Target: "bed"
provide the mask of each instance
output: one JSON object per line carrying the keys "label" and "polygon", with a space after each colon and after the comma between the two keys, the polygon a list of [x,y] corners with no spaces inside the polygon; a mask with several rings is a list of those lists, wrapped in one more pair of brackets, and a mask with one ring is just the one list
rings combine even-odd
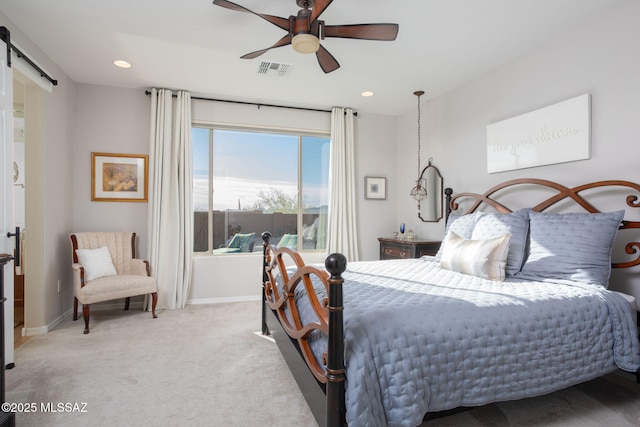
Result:
{"label": "bed", "polygon": [[[448,189],[446,236],[436,257],[348,263],[342,254],[331,254],[322,265],[306,265],[295,251],[270,245],[270,233],[263,233],[263,333],[273,335],[320,426],[415,426],[434,413],[547,394],[620,369],[640,375],[637,308],[632,297],[608,290],[611,267],[634,272],[640,263],[640,221],[632,220],[639,203],[640,185],[626,181],[601,181],[572,188],[541,179],[518,179],[499,184],[483,194],[461,193],[454,195]],[[617,195],[624,197],[625,210],[600,211],[591,200],[601,202]],[[523,190],[542,200],[519,208],[509,207],[501,200],[522,199]],[[621,261],[612,260],[612,246],[623,239]]]}

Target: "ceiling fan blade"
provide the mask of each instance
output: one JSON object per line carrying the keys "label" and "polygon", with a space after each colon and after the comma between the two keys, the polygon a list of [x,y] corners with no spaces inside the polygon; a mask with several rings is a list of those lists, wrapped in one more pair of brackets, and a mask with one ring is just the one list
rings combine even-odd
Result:
{"label": "ceiling fan blade", "polygon": [[291,44],[291,39],[293,38],[288,34],[282,38],[277,42],[271,46],[267,48],[257,51],[246,54],[241,57],[241,59],[253,59],[263,54],[269,50],[275,48],[285,46]]}
{"label": "ceiling fan blade", "polygon": [[316,53],[317,60],[320,66],[325,73],[329,73],[339,68],[340,66],[336,59],[321,45],[320,45],[319,49]]}
{"label": "ceiling fan blade", "polygon": [[323,35],[325,37],[334,37],[360,39],[372,40],[391,41],[396,39],[399,28],[399,24],[381,23],[375,23],[373,24],[336,25],[325,25]]}
{"label": "ceiling fan blade", "polygon": [[309,22],[312,22],[316,20],[326,9],[332,2],[334,0],[315,0],[313,8],[310,15]]}
{"label": "ceiling fan blade", "polygon": [[284,18],[265,14],[260,14],[252,11],[244,7],[232,2],[225,0],[214,0],[212,4],[232,10],[237,11],[249,13],[256,15],[262,18],[284,30],[289,32],[290,26],[289,19]]}

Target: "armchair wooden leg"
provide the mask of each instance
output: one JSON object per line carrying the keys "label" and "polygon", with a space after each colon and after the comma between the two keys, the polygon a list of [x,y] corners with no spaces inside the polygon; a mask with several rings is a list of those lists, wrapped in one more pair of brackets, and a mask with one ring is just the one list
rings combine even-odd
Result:
{"label": "armchair wooden leg", "polygon": [[157,296],[157,292],[155,292],[151,294],[152,298],[152,314],[153,318],[157,318],[157,316],[155,312],[155,310],[158,298]]}
{"label": "armchair wooden leg", "polygon": [[73,321],[76,321],[78,318],[78,300],[75,296],[74,298],[73,315]]}
{"label": "armchair wooden leg", "polygon": [[90,305],[88,304],[83,304],[82,307],[83,316],[85,324],[85,327],[84,334],[88,334],[89,332],[89,325],[90,309]]}
{"label": "armchair wooden leg", "polygon": [[125,310],[127,311],[129,310],[130,298],[131,297],[127,297],[125,300]]}

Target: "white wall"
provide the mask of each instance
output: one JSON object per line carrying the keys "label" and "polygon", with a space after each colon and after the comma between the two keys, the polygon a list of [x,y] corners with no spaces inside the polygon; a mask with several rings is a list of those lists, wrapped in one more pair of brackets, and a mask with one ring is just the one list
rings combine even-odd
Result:
{"label": "white wall", "polygon": [[[531,52],[523,52],[523,57],[440,97],[429,101],[423,109],[423,134],[427,140],[425,158],[431,155],[444,176],[445,184],[458,191],[482,192],[494,185],[513,178],[528,177],[549,179],[571,187],[588,182],[609,179],[640,181],[638,137],[640,133],[640,57],[638,53],[640,1],[626,0],[612,7],[592,21],[568,30],[565,35]],[[486,172],[486,125],[565,100],[585,93],[592,94],[592,155],[588,160],[492,174]],[[415,110],[399,117],[398,180],[406,191],[413,185],[415,168],[403,168],[402,158],[415,158],[416,144],[408,135],[415,131]],[[443,221],[437,225],[427,224],[418,227],[421,234],[442,238],[444,226]],[[410,202],[405,199],[398,206],[398,221],[414,216]],[[600,210],[614,209],[613,205],[604,204]],[[640,272],[633,279],[640,283]]]}
{"label": "white wall", "polygon": [[137,233],[138,257],[145,258],[147,254],[147,203],[135,202],[99,202],[91,201],[91,152],[138,154],[149,154],[150,99],[142,89],[128,89],[82,84],[78,84],[75,109],[76,127],[73,157],[73,190],[74,196],[73,225],[73,232],[98,231],[132,231]]}
{"label": "white wall", "polygon": [[[360,260],[376,260],[379,256],[379,244],[376,238],[390,236],[396,228],[396,203],[403,196],[395,191],[397,181],[396,174],[396,117],[363,114],[359,114],[356,123],[356,150],[358,191],[357,220],[358,224]],[[365,180],[366,176],[387,178],[387,200],[364,200]]]}

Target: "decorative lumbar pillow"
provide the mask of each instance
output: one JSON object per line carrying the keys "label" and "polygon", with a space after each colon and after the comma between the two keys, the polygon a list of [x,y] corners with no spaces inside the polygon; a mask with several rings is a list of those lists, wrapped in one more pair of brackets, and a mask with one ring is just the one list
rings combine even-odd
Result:
{"label": "decorative lumbar pillow", "polygon": [[502,236],[508,233],[512,235],[510,241],[505,270],[507,276],[514,276],[522,267],[528,240],[529,224],[529,213],[530,208],[526,208],[510,213],[495,213],[477,212],[475,224],[472,234],[470,238],[474,240],[484,240]]}
{"label": "decorative lumbar pillow", "polygon": [[507,234],[492,239],[482,240],[476,240],[466,239],[458,235],[454,231],[449,231],[443,243],[443,248],[440,266],[442,268],[496,281],[505,281],[505,268],[511,234]]}
{"label": "decorative lumbar pillow", "polygon": [[569,280],[607,287],[611,269],[611,255],[612,245],[624,214],[622,210],[608,213],[568,213],[564,214],[529,212],[530,224],[530,243],[529,254],[521,270],[516,276],[537,279],[552,279]]}
{"label": "decorative lumbar pillow", "polygon": [[[462,215],[454,213],[451,213],[447,220],[445,231],[445,237],[450,230],[459,236],[470,240],[475,225],[476,213]],[[437,259],[441,259],[442,254],[446,240],[444,240],[435,256]]]}
{"label": "decorative lumbar pillow", "polygon": [[101,277],[116,275],[118,275],[112,260],[110,252],[107,247],[101,247],[96,249],[77,249],[76,253],[78,257],[79,263],[84,269],[85,275],[85,281],[91,281]]}

